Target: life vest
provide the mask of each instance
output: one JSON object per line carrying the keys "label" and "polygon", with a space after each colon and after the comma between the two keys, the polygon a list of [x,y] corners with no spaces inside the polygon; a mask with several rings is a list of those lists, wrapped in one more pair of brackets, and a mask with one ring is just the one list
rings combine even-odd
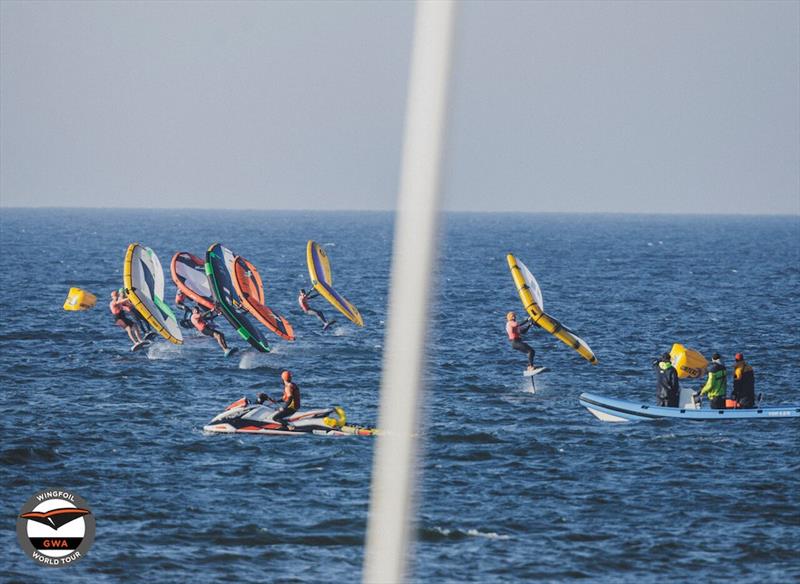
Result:
{"label": "life vest", "polygon": [[509,340],[513,341],[516,340],[521,340],[521,335],[519,330],[520,326],[516,321],[507,321],[506,329]]}
{"label": "life vest", "polygon": [[752,374],[753,369],[750,365],[743,361],[735,366],[734,373],[734,380],[740,380],[744,379],[747,374]]}
{"label": "life vest", "polygon": [[284,392],[283,399],[286,403],[286,408],[294,408],[295,410],[299,409],[301,404],[299,387],[295,383],[291,383],[285,387]]}

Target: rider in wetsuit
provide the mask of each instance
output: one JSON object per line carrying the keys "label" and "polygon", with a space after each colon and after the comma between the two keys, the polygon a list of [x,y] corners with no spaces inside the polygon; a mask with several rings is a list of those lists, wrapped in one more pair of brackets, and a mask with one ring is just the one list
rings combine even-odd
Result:
{"label": "rider in wetsuit", "polygon": [[319,295],[314,291],[308,293],[303,289],[301,289],[298,299],[298,303],[305,314],[314,314],[323,324],[323,328],[327,328],[330,324],[321,311],[314,309],[310,307],[308,301]]}
{"label": "rider in wetsuit", "polygon": [[121,298],[117,290],[111,291],[111,300],[109,304],[109,308],[114,319],[114,324],[124,329],[127,333],[131,341],[136,345],[140,344],[142,340],[133,320],[127,316],[125,306],[131,303],[125,298]]}
{"label": "rider in wetsuit", "polygon": [[202,334],[206,336],[212,336],[223,350],[226,356],[232,351],[227,346],[224,334],[209,323],[215,317],[213,309],[202,314],[199,307],[195,306],[192,310],[192,315],[190,319],[192,325]]}
{"label": "rider in wetsuit", "polygon": [[535,350],[523,341],[521,336],[529,330],[533,323],[528,319],[525,324],[519,325],[516,320],[516,316],[514,312],[507,312],[507,318],[506,331],[511,344],[512,348],[519,351],[527,353],[528,361],[528,371],[532,370],[534,367]]}
{"label": "rider in wetsuit", "polygon": [[126,301],[122,306],[124,310],[128,313],[129,318],[131,317],[142,338],[146,340],[155,335],[150,325],[147,321],[134,307],[127,295],[127,289],[119,289],[119,297]]}

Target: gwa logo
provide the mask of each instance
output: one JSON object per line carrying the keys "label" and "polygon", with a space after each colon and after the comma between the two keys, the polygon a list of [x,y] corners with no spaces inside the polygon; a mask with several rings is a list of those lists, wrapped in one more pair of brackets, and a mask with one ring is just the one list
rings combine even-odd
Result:
{"label": "gwa logo", "polygon": [[23,506],[17,519],[17,536],[20,545],[27,555],[40,564],[51,567],[61,567],[71,564],[85,556],[94,541],[96,525],[94,516],[85,500],[76,494],[63,489],[48,489],[35,494]]}

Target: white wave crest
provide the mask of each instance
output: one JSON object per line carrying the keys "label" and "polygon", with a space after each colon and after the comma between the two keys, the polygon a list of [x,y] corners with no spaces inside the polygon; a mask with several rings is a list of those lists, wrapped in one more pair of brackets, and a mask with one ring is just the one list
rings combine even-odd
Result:
{"label": "white wave crest", "polygon": [[241,354],[238,368],[247,370],[268,367],[270,366],[269,355],[264,353],[260,353],[255,351],[246,351]]}
{"label": "white wave crest", "polygon": [[173,360],[179,358],[181,354],[181,347],[175,344],[163,342],[153,344],[147,348],[147,358],[151,360]]}

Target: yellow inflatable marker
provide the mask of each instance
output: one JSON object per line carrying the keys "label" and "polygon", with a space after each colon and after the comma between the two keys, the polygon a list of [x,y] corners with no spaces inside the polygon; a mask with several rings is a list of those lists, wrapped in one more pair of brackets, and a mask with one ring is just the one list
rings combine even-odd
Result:
{"label": "yellow inflatable marker", "polygon": [[538,284],[529,269],[512,254],[507,254],[507,260],[511,274],[524,307],[533,322],[579,353],[584,358],[593,364],[597,364],[598,360],[587,343],[553,317],[544,312],[542,295]]}
{"label": "yellow inflatable marker", "polygon": [[96,296],[89,292],[75,287],[71,287],[63,306],[64,310],[71,311],[76,311],[87,310],[95,306],[97,300]]}
{"label": "yellow inflatable marker", "polygon": [[681,344],[675,343],[672,347],[670,353],[672,363],[678,373],[678,378],[698,378],[705,375],[708,362],[702,354],[695,350],[688,348]]}

